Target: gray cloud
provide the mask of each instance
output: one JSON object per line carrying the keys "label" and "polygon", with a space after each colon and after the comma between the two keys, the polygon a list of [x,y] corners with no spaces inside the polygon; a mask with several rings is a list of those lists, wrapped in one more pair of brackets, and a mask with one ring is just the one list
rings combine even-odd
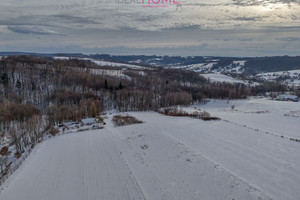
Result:
{"label": "gray cloud", "polygon": [[58,14],[60,15],[31,15],[19,16],[11,18],[12,17],[8,17],[5,19],[0,19],[0,25],[21,25],[34,26],[38,25],[45,26],[45,25],[52,26],[63,24],[99,24],[99,22],[97,22],[86,17],[81,17],[63,14]]}
{"label": "gray cloud", "polygon": [[1,37],[0,50],[44,51],[48,52],[55,51],[64,52],[104,53],[123,54],[142,53],[157,54],[226,55],[230,56],[239,55],[247,56],[262,53],[266,55],[282,52],[282,55],[296,52],[300,45],[300,41],[296,39],[300,29],[300,17],[300,11],[299,0],[266,0],[262,1],[252,0],[227,0],[211,1],[177,0],[182,4],[183,9],[176,10],[176,5],[171,5],[166,8],[144,8],[140,5],[134,4],[116,4],[114,0],[46,0],[42,1],[30,0],[23,1],[17,0],[1,0],[0,15],[0,31]]}
{"label": "gray cloud", "polygon": [[282,25],[284,26],[264,26],[263,28],[270,30],[276,31],[277,30],[285,30],[294,31],[298,31],[296,30],[300,31],[300,26],[288,26],[284,25],[286,26]]}
{"label": "gray cloud", "polygon": [[282,38],[278,38],[276,39],[282,41],[291,42],[300,41],[300,37],[284,37]]}
{"label": "gray cloud", "polygon": [[235,5],[244,6],[262,6],[272,4],[281,3],[285,4],[289,4],[293,3],[300,4],[300,1],[298,0],[264,0],[260,1],[256,0],[233,0],[233,1]]}
{"label": "gray cloud", "polygon": [[232,20],[243,21],[258,21],[262,20],[262,17],[246,17],[242,16],[244,17],[238,17],[232,18]]}
{"label": "gray cloud", "polygon": [[6,28],[11,31],[16,33],[23,34],[30,34],[47,35],[60,35],[60,34],[54,31],[44,27],[36,26],[9,26]]}
{"label": "gray cloud", "polygon": [[196,25],[182,24],[182,25],[170,28],[165,28],[163,29],[164,31],[169,30],[173,30],[173,31],[175,30],[180,31],[184,31],[197,30],[201,29],[201,25]]}

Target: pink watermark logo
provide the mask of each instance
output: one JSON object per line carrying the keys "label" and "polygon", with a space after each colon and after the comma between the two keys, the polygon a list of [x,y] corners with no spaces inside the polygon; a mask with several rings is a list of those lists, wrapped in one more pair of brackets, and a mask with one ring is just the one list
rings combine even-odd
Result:
{"label": "pink watermark logo", "polygon": [[182,5],[176,0],[115,0],[116,3],[121,4],[139,4],[143,7],[150,7],[154,8],[161,7],[168,7],[170,5]]}

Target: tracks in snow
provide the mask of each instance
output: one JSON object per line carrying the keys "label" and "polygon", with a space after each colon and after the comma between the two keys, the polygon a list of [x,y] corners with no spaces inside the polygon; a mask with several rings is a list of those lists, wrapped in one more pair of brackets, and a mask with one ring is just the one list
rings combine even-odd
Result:
{"label": "tracks in snow", "polygon": [[278,137],[282,139],[291,140],[289,141],[299,142],[300,144],[300,139],[292,138],[288,136],[281,135],[260,129],[251,127],[249,126],[240,124],[229,120],[223,119],[222,120],[222,121],[233,124],[237,126],[244,127],[253,131],[269,135],[276,137]]}
{"label": "tracks in snow", "polygon": [[44,142],[41,147],[29,161],[15,178],[11,180],[8,186],[0,195],[0,199],[11,200],[17,199],[30,200],[38,200],[42,199],[47,200],[57,199],[72,200],[97,200],[101,199],[124,200],[144,200],[145,197],[140,187],[137,183],[126,163],[115,146],[112,136],[110,136],[107,130],[96,131],[96,130],[77,134],[61,136]]}

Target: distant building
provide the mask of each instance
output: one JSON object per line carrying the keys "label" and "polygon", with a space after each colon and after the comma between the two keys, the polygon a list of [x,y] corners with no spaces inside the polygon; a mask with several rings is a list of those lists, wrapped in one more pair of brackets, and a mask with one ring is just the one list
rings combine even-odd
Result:
{"label": "distant building", "polygon": [[274,99],[280,101],[289,101],[298,102],[299,100],[297,96],[296,95],[292,95],[282,94],[278,96]]}

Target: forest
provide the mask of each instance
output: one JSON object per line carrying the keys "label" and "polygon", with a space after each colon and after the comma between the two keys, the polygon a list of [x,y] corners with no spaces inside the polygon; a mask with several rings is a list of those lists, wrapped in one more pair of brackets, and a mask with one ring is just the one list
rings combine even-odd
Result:
{"label": "forest", "polygon": [[[211,82],[195,72],[155,67],[144,67],[140,69],[131,69],[119,67],[101,67],[89,61],[77,59],[63,60],[56,60],[51,57],[27,56],[8,56],[0,60],[0,139],[9,138],[11,144],[16,146],[17,152],[21,152],[29,146],[33,145],[42,140],[45,134],[57,134],[54,127],[64,122],[73,121],[79,121],[84,118],[95,117],[108,110],[127,111],[143,111],[152,110],[156,111],[160,108],[178,105],[190,105],[195,102],[202,103],[208,98],[228,99],[245,98],[249,95],[263,92],[266,88],[262,87],[250,88],[243,84],[237,84],[215,83]],[[273,87],[269,86],[268,90]]]}

